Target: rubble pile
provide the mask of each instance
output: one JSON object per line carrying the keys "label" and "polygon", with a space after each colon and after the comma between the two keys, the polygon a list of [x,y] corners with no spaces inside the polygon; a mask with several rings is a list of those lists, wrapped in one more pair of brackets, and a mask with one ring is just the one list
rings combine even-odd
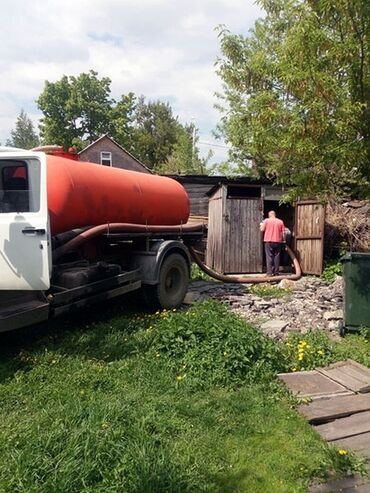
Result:
{"label": "rubble pile", "polygon": [[339,323],[343,318],[343,281],[339,275],[332,285],[327,285],[322,279],[313,277],[304,277],[297,281],[283,280],[276,286],[284,291],[282,297],[262,297],[250,292],[248,285],[234,284],[225,284],[214,282],[196,281],[191,284],[186,300],[189,303],[210,298],[221,300],[229,304],[232,310],[259,328],[267,335],[275,339],[283,339],[287,333],[294,331],[305,333],[309,330],[318,328],[330,331],[333,335],[337,335]]}

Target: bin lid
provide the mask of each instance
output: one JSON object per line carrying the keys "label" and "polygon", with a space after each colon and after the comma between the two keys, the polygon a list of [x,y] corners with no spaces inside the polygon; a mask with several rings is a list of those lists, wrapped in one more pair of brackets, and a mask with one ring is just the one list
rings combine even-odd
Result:
{"label": "bin lid", "polygon": [[365,260],[365,259],[370,261],[370,253],[362,252],[348,252],[340,259],[342,263],[343,262],[359,259],[357,260]]}

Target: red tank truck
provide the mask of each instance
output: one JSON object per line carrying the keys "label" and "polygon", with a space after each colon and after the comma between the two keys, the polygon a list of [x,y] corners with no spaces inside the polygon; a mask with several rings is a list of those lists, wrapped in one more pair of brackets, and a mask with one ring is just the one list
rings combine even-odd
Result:
{"label": "red tank truck", "polygon": [[175,308],[181,305],[188,286],[191,263],[187,246],[202,239],[203,225],[188,225],[189,203],[187,193],[179,183],[169,178],[119,169],[80,161],[59,150],[48,149],[51,154],[38,151],[27,151],[2,147],[0,154],[0,332],[20,328],[133,291],[138,290],[148,304],[164,308]]}

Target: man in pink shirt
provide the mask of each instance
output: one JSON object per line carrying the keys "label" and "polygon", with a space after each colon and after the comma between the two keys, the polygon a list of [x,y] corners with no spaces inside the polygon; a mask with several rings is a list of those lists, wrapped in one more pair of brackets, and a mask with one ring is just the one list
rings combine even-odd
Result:
{"label": "man in pink shirt", "polygon": [[279,275],[280,260],[280,256],[282,244],[285,240],[284,236],[285,228],[283,221],[277,218],[275,211],[270,211],[268,214],[268,218],[263,221],[260,225],[260,229],[264,234],[264,241],[266,257],[267,271],[267,276]]}

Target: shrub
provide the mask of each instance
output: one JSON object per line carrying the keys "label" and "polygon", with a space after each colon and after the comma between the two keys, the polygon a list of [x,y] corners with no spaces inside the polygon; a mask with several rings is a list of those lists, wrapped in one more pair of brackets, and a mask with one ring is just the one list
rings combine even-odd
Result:
{"label": "shrub", "polygon": [[329,284],[333,283],[337,275],[342,275],[342,266],[341,261],[337,260],[335,261],[331,261],[327,262],[321,277],[328,284]]}
{"label": "shrub", "polygon": [[178,383],[185,381],[192,385],[200,388],[215,384],[223,385],[232,384],[240,384],[246,380],[253,381],[264,380],[278,370],[282,369],[284,364],[284,357],[280,348],[271,340],[232,313],[222,304],[212,301],[196,304],[191,310],[175,315],[169,312],[162,312],[161,319],[156,325],[152,350],[169,357],[177,374]]}

